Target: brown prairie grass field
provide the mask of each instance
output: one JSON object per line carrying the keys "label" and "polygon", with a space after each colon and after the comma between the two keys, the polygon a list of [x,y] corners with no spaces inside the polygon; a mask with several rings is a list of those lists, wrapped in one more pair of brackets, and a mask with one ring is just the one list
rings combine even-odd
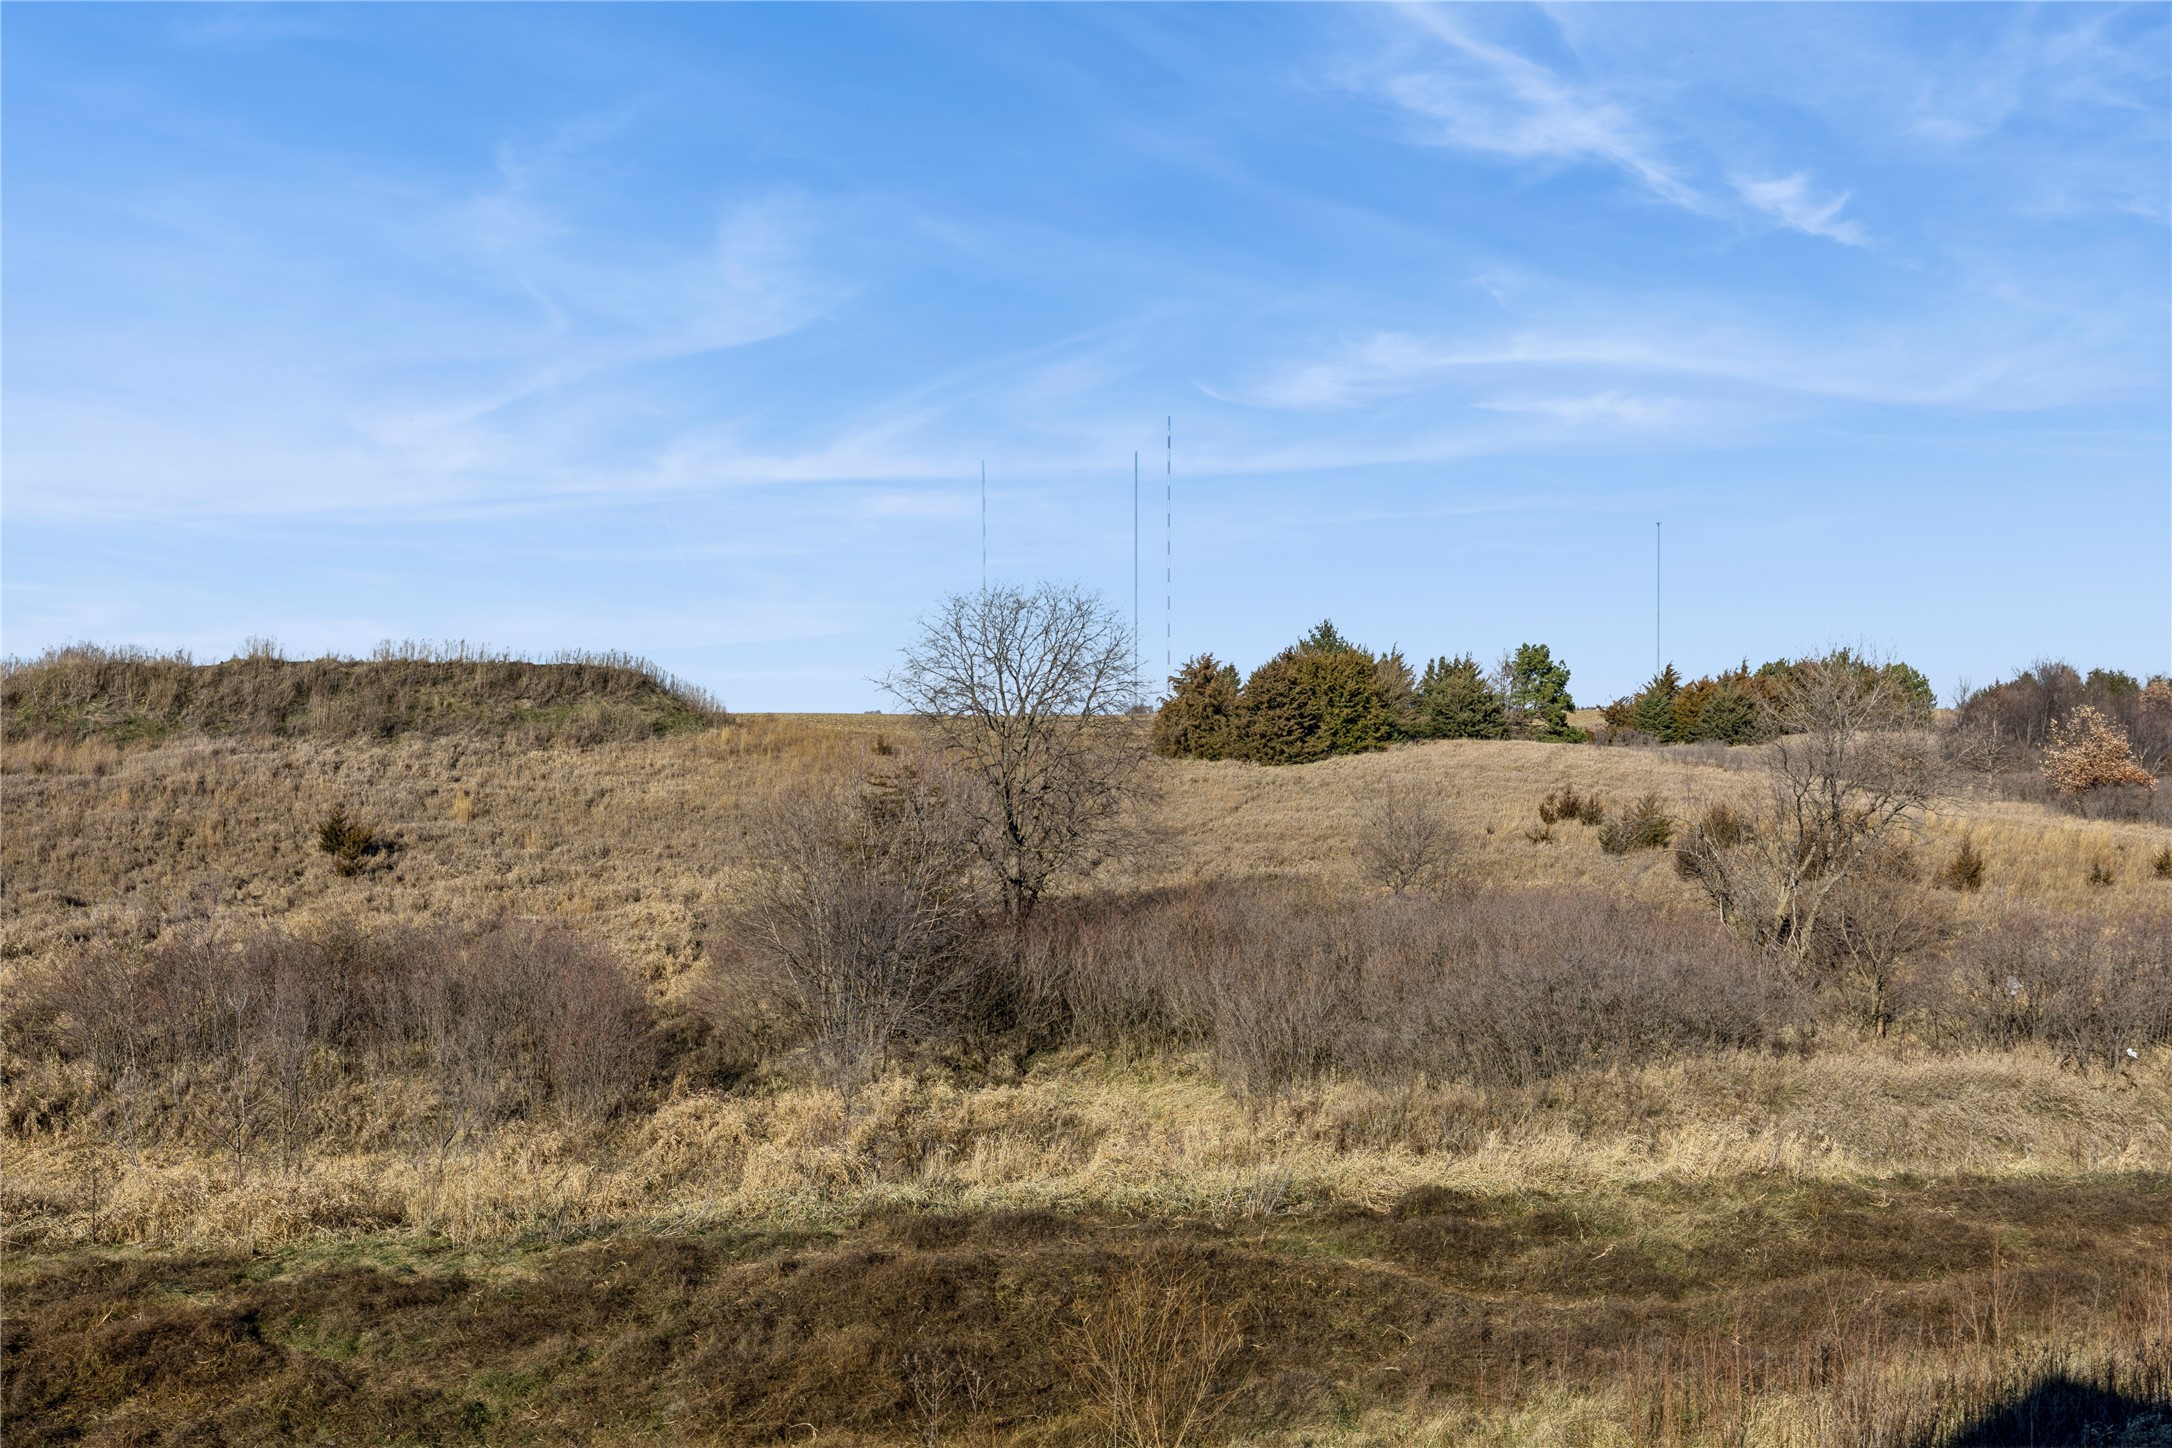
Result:
{"label": "brown prairie grass field", "polygon": [[[1509,1082],[1323,1072],[1270,1092],[1236,1090],[1200,1043],[915,1055],[848,1096],[787,1062],[714,1068],[683,1052],[637,1106],[598,1117],[539,1112],[430,1147],[401,1080],[339,1081],[313,1107],[327,1127],[297,1152],[215,1144],[102,1103],[77,1067],[10,1054],[4,1197],[10,1442],[285,1441],[1462,1444],[1940,1444],[2065,1441],[2086,1398],[2097,1442],[2172,1443],[2172,1058],[2155,1045],[2122,1064],[2079,1067],[2036,1042],[2007,1047],[1831,1028]],[[0,980],[10,992],[97,947],[175,933],[558,922],[600,942],[638,976],[665,1035],[701,1012],[714,964],[730,955],[762,802],[880,761],[913,727],[890,716],[742,716],[718,728],[575,748],[469,735],[380,741],[186,736],[144,746],[26,740],[4,750]],[[1538,832],[1537,799],[1563,785],[1621,802],[1656,793],[1678,817],[1760,789],[1755,752],[1444,741],[1289,768],[1158,760],[1121,846],[1077,891],[1098,899],[1276,878],[1341,899],[1371,892],[1354,862],[1371,803],[1396,782],[1422,782],[1451,816],[1453,899],[1552,889],[1624,900],[1702,928],[1712,909],[1659,850],[1609,856],[1581,824]],[[2152,868],[2168,832],[1961,792],[1936,807],[1912,849],[1932,869],[1967,841],[1984,859],[1984,888],[1952,899],[1962,932],[2014,910],[2119,925],[2172,918],[2172,884]],[[338,806],[391,846],[347,877],[315,848],[319,820]]]}

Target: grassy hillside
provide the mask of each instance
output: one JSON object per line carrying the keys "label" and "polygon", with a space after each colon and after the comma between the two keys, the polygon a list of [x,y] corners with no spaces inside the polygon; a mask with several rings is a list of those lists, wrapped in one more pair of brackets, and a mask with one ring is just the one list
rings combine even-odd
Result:
{"label": "grassy hillside", "polygon": [[[902,1049],[872,1081],[839,1083],[766,1012],[743,921],[772,804],[910,757],[911,726],[893,717],[757,716],[574,751],[486,730],[357,737],[238,732],[4,751],[0,985],[5,987],[10,1441],[207,1437],[422,1442],[1147,1443],[1111,1417],[1124,1396],[1199,1410],[1189,1441],[1455,1444],[2154,1442],[2172,1389],[2172,1052],[2146,1033],[2134,1058],[2073,1046],[2145,1029],[2155,997],[2120,996],[2172,927],[2165,830],[1949,792],[1910,843],[1926,879],[1966,841],[1985,861],[1980,890],[1937,892],[1943,931],[1908,968],[1905,1008],[1889,1029],[1778,976],[1731,939],[1662,849],[1606,854],[1590,825],[1541,822],[1536,805],[1560,787],[1688,814],[1760,788],[1757,753],[1444,741],[1296,768],[1158,761],[1119,847],[1020,944],[1012,995],[983,1030]],[[1446,875],[1418,895],[1385,897],[1356,863],[1376,800],[1412,784],[1443,803],[1456,841]],[[348,875],[315,848],[317,825],[337,807],[394,845]],[[1988,1009],[1971,980],[2057,959],[2080,987],[2030,975],[2030,1018]]]}
{"label": "grassy hillside", "polygon": [[214,664],[196,664],[186,656],[74,646],[0,668],[0,734],[19,749],[36,744],[125,744],[184,735],[329,739],[381,739],[404,735],[492,734],[528,740],[583,743],[666,734],[716,723],[722,711],[713,700],[631,655],[570,655],[539,663],[458,647],[405,645],[384,647],[371,659],[286,660],[268,648]]}

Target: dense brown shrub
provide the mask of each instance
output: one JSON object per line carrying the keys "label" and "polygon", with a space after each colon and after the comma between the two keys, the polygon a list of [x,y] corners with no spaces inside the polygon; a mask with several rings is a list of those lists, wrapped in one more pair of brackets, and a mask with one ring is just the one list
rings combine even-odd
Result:
{"label": "dense brown shrub", "polygon": [[2044,752],[2044,774],[2064,794],[2073,795],[2096,790],[2129,786],[2154,790],[2156,777],[2134,760],[2126,733],[2093,706],[2082,705],[2052,727]]}
{"label": "dense brown shrub", "polygon": [[266,644],[220,663],[197,665],[187,655],[78,645],[0,664],[0,727],[11,740],[31,735],[62,739],[100,738],[122,742],[190,733],[356,739],[422,734],[503,733],[526,741],[583,744],[645,737],[722,722],[723,708],[709,695],[632,655],[564,653],[539,662],[461,645],[437,646],[411,643],[383,645],[367,660],[332,657],[288,661]]}
{"label": "dense brown shrub", "polygon": [[759,879],[741,913],[744,987],[767,995],[796,1038],[810,1042],[826,1077],[849,1089],[865,1079],[900,1041],[955,1029],[976,985],[974,926],[985,903],[975,878],[974,821],[956,805],[954,786],[931,761],[904,761],[854,786],[810,786],[774,802],[755,830]]}
{"label": "dense brown shrub", "polygon": [[2013,912],[1958,940],[1926,985],[1921,1007],[1932,1030],[1969,1044],[2005,1046],[2027,1041],[2044,1042],[2072,1065],[2119,1068],[2133,1059],[2127,1054],[2172,1042],[2172,920],[2161,917],[2116,921]]}
{"label": "dense brown shrub", "polygon": [[1971,839],[1964,838],[1953,855],[1938,871],[1936,881],[1941,887],[1968,893],[1980,891],[1985,881],[1986,861]]}
{"label": "dense brown shrub", "polygon": [[1846,1019],[1884,1035],[1894,1025],[1908,977],[1926,955],[1951,938],[1956,926],[1951,902],[1922,883],[1913,862],[1901,851],[1887,849],[1838,880],[1828,893],[1801,950],[1791,955],[1832,998]]}
{"label": "dense brown shrub", "polygon": [[1342,900],[1288,884],[1248,881],[1079,905],[1047,921],[1029,937],[1021,958],[1024,992],[1039,1002],[1045,1027],[1100,1046],[1133,1049],[1191,1040],[1207,1042],[1233,1085],[1260,1092],[1327,1070],[1393,1078],[1413,1074],[1517,1084],[1585,1066],[1662,1057],[1673,1051],[1765,1043],[1797,1019],[1795,994],[1757,956],[1711,925],[1683,922],[1593,891],[1500,892],[1471,898],[1405,896]]}
{"label": "dense brown shrub", "polygon": [[497,1121],[550,1109],[587,1116],[617,1107],[653,1070],[649,1007],[633,975],[595,946],[560,928],[503,920],[471,935],[445,930],[365,934],[338,926],[301,934],[270,930],[239,937],[174,933],[142,947],[99,945],[27,972],[10,998],[4,1033],[10,1050],[27,1059],[48,1058],[89,1068],[94,1092],[76,1107],[119,1114],[113,1124],[129,1134],[170,1132],[212,1140],[240,1161],[269,1141],[288,1149],[343,1128],[325,1117],[339,1084],[418,1079],[430,1088],[425,1132],[444,1146]]}
{"label": "dense brown shrub", "polygon": [[1606,818],[1599,828],[1598,839],[1603,850],[1610,854],[1626,854],[1633,851],[1666,849],[1673,841],[1675,825],[1662,800],[1655,793],[1647,793],[1615,815]]}
{"label": "dense brown shrub", "polygon": [[1550,791],[1539,800],[1538,813],[1542,824],[1549,826],[1558,822],[1575,822],[1596,827],[1606,819],[1605,801],[1597,794],[1582,794],[1572,785],[1563,785]]}
{"label": "dense brown shrub", "polygon": [[320,823],[317,834],[319,851],[331,857],[336,871],[343,876],[351,876],[359,872],[368,857],[382,851],[382,842],[373,830],[348,816],[343,809],[335,808]]}

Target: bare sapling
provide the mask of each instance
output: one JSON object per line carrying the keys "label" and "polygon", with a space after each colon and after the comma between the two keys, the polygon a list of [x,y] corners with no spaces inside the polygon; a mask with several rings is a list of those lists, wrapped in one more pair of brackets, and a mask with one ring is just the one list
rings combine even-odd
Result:
{"label": "bare sapling", "polygon": [[1362,823],[1356,846],[1357,862],[1364,877],[1398,895],[1438,879],[1447,867],[1456,846],[1453,833],[1430,791],[1414,781],[1395,780],[1376,794]]}

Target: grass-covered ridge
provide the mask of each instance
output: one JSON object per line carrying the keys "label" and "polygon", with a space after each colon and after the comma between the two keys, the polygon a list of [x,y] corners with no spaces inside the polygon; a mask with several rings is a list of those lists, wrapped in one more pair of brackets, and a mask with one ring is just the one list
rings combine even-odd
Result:
{"label": "grass-covered ridge", "polygon": [[469,645],[383,644],[368,658],[287,659],[267,645],[218,663],[198,664],[185,654],[79,644],[0,664],[0,727],[10,741],[133,743],[183,735],[379,740],[401,735],[502,734],[530,742],[589,743],[656,736],[716,723],[724,713],[716,699],[638,657],[620,653],[563,653],[535,661]]}

